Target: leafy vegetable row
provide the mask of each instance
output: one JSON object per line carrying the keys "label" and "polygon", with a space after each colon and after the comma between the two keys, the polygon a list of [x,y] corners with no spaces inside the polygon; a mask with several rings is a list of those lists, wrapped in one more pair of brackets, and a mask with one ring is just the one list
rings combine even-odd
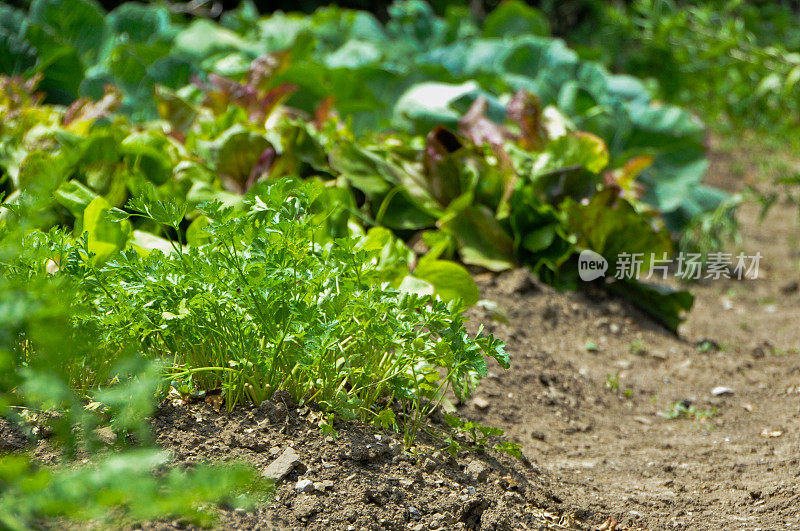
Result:
{"label": "leafy vegetable row", "polygon": [[[88,248],[101,263],[130,245],[144,252],[155,247],[169,252],[176,243],[197,246],[207,242],[207,219],[197,207],[211,200],[242,209],[242,195],[258,181],[293,176],[319,184],[313,207],[316,241],[323,243],[351,235],[362,235],[371,247],[382,249],[378,267],[390,285],[419,293],[435,293],[447,300],[459,298],[472,305],[479,295],[466,269],[448,260],[457,255],[463,263],[500,271],[521,263],[531,266],[542,278],[559,287],[574,287],[577,282],[575,254],[587,248],[613,258],[621,252],[660,256],[673,248],[670,236],[654,212],[637,199],[636,175],[650,162],[644,156],[614,170],[607,170],[609,155],[605,142],[591,133],[577,131],[553,109],[543,110],[537,97],[521,90],[509,101],[503,126],[487,118],[488,100],[479,97],[453,131],[437,126],[424,137],[398,133],[357,138],[325,101],[310,118],[298,110],[278,104],[294,89],[284,84],[270,88],[274,73],[262,67],[279,59],[267,55],[252,65],[246,84],[213,75],[208,86],[190,86],[177,93],[161,89],[154,96],[162,120],[136,125],[112,111],[120,102],[120,94],[111,88],[99,102],[78,101],[69,108],[38,104],[32,86],[3,80],[5,98],[0,104],[2,155],[0,159],[11,194],[4,204],[13,206],[24,193],[55,198],[60,207],[52,211],[59,223],[73,227],[75,236],[88,232]],[[691,307],[691,296],[621,279],[610,288],[627,295],[673,330],[682,311]],[[181,216],[166,228],[145,220],[121,221],[115,213],[130,197],[143,194],[181,204]],[[412,243],[413,252],[384,227]]]}
{"label": "leafy vegetable row", "polygon": [[[205,204],[200,210],[209,221],[204,230],[208,243],[168,252],[128,249],[104,261],[92,251],[92,231],[77,240],[58,228],[45,233],[36,230],[24,239],[22,254],[1,269],[10,279],[40,278],[49,274],[68,285],[86,310],[71,317],[75,328],[91,331],[98,341],[71,382],[73,387],[88,388],[105,384],[114,363],[134,346],[149,359],[163,360],[174,393],[184,397],[198,391],[221,390],[228,410],[244,401],[259,404],[281,389],[289,392],[297,401],[312,402],[327,412],[405,429],[408,445],[412,444],[420,425],[450,389],[459,397],[465,396],[487,371],[484,354],[509,367],[503,344],[491,336],[466,334],[459,305],[389,288],[377,263],[385,245],[376,245],[373,237],[349,236],[324,245],[315,240],[314,222],[305,209],[317,187],[282,181],[268,188],[259,184],[248,198],[245,213],[217,202]],[[186,212],[174,203],[146,195],[128,202],[129,214],[117,210],[110,213],[122,227],[134,216],[165,227],[177,228]],[[41,203],[25,195],[16,213]],[[398,405],[403,417],[396,419],[394,411]]]}
{"label": "leafy vegetable row", "polygon": [[547,21],[536,11],[517,1],[503,2],[481,25],[464,8],[451,7],[446,17],[438,19],[427,4],[418,0],[396,3],[389,9],[390,20],[383,26],[370,13],[325,7],[312,15],[282,14],[260,17],[251,3],[244,1],[238,9],[224,14],[219,24],[205,19],[187,20],[162,5],[123,4],[106,16],[93,0],[34,0],[28,13],[0,5],[0,70],[10,74],[45,74],[41,85],[52,101],[66,104],[80,96],[100,98],[107,83],[114,83],[123,92],[123,109],[138,119],[155,117],[151,91],[156,84],[176,89],[188,83],[192,75],[217,74],[238,79],[246,74],[255,59],[274,53],[275,63],[262,66],[275,70],[270,87],[288,83],[301,88],[288,102],[310,113],[325,99],[332,99],[338,112],[351,121],[356,134],[388,128],[423,135],[435,124],[453,127],[480,95],[487,99],[489,117],[498,121],[511,94],[523,89],[537,95],[545,106],[555,104],[576,127],[604,138],[613,168],[645,155],[654,159],[641,173],[645,202],[662,210],[669,229],[680,230],[697,214],[714,210],[725,197],[720,191],[700,185],[706,166],[702,125],[678,107],[655,104],[642,83],[629,76],[611,75],[597,63],[580,60],[562,41],[548,37]]}

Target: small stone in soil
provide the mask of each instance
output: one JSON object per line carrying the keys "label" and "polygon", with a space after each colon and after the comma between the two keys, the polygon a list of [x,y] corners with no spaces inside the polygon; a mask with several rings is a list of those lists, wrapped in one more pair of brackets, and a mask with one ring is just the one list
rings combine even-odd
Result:
{"label": "small stone in soil", "polygon": [[401,454],[403,449],[403,447],[402,443],[395,441],[391,441],[389,444],[389,449],[392,454],[396,456]]}
{"label": "small stone in soil", "polygon": [[425,457],[422,463],[423,468],[428,472],[433,472],[437,469],[438,465],[437,461],[429,457]]}
{"label": "small stone in soil", "polygon": [[282,454],[269,465],[262,473],[265,477],[280,481],[294,469],[300,462],[299,456],[293,448],[287,447]]}
{"label": "small stone in soil", "polygon": [[734,394],[734,390],[729,387],[719,386],[714,388],[713,388],[711,392],[712,396],[717,396],[730,395]]}
{"label": "small stone in soil", "polygon": [[332,489],[334,485],[333,481],[329,480],[325,480],[320,482],[313,482],[314,490],[320,492],[324,492],[325,490]]}
{"label": "small stone in soil", "polygon": [[488,466],[481,462],[477,460],[472,460],[467,466],[465,472],[473,481],[480,483],[485,482],[488,477],[490,470]]}
{"label": "small stone in soil", "polygon": [[432,529],[438,529],[442,524],[443,519],[444,521],[444,517],[445,516],[440,513],[436,513],[431,519],[429,526]]}
{"label": "small stone in soil", "polygon": [[295,486],[295,491],[299,493],[309,493],[316,489],[315,488],[314,482],[308,479],[299,479]]}
{"label": "small stone in soil", "polygon": [[764,428],[760,434],[761,437],[768,438],[777,438],[782,436],[783,432],[780,430],[776,429]]}
{"label": "small stone in soil", "polygon": [[476,397],[472,402],[474,407],[477,409],[482,410],[486,410],[490,407],[490,403],[484,398],[480,397]]}

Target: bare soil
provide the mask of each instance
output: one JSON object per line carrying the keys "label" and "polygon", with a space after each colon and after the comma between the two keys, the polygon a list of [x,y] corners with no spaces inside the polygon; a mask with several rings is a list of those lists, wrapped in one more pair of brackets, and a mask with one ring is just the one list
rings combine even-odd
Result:
{"label": "bare soil", "polygon": [[[564,501],[592,512],[595,526],[612,517],[615,521],[651,529],[800,529],[800,308],[797,204],[780,200],[760,224],[756,204],[744,204],[738,212],[742,233],[740,248],[748,254],[762,253],[759,280],[711,280],[692,286],[697,301],[677,337],[656,326],[625,303],[586,293],[558,293],[529,281],[522,272],[483,280],[483,296],[497,302],[509,315],[509,324],[493,324],[493,332],[508,343],[513,362],[509,372],[496,368],[477,394],[490,402],[490,408],[476,408],[474,402],[461,405],[462,415],[505,428],[548,475],[567,484]],[[739,152],[735,156],[717,153],[712,159],[711,183],[733,190],[764,181],[763,168],[758,165],[758,153]],[[659,414],[684,401],[699,410],[714,413],[710,418],[665,418]],[[713,397],[715,387],[728,387],[729,391]],[[474,309],[474,322],[489,320]],[[586,349],[587,341],[599,345],[596,351]]]}
{"label": "bare soil", "polygon": [[[204,403],[189,406],[162,404],[155,419],[158,442],[173,452],[176,466],[189,466],[198,460],[236,459],[250,462],[263,471],[289,447],[297,453],[299,463],[277,484],[273,499],[253,513],[220,510],[219,528],[252,529],[391,529],[532,529],[552,527],[577,527],[573,517],[560,511],[541,508],[563,506],[563,500],[551,490],[551,480],[533,463],[493,451],[463,452],[456,458],[434,448],[442,443],[424,435],[420,438],[416,457],[403,452],[400,437],[394,433],[354,424],[337,423],[338,437],[324,436],[318,426],[319,415],[309,407],[297,408],[290,400],[274,399],[257,407],[237,409],[233,415],[227,415]],[[149,524],[148,529],[185,528],[183,521]]]}

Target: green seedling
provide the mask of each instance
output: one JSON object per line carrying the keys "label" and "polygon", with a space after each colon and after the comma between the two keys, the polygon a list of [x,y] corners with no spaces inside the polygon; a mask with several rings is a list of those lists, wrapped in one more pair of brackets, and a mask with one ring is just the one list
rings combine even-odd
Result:
{"label": "green seedling", "polygon": [[642,340],[638,339],[635,339],[630,342],[629,347],[629,351],[633,354],[641,356],[647,354],[647,348]]}
{"label": "green seedling", "polygon": [[715,407],[708,410],[702,410],[698,409],[687,400],[674,402],[668,411],[658,413],[663,417],[667,419],[678,419],[683,418],[697,420],[707,420],[712,418],[718,411]]}
{"label": "green seedling", "polygon": [[[480,450],[485,448],[491,438],[501,437],[505,433],[502,429],[483,425],[479,423],[471,421],[466,421],[450,414],[445,414],[444,417],[447,424],[456,434],[464,436],[471,444],[473,448]],[[494,449],[500,451],[517,458],[521,458],[521,445],[507,440],[501,440],[493,446]],[[451,438],[448,438],[449,445],[447,450],[451,452],[455,449],[460,449],[460,445]]]}
{"label": "green seedling", "polygon": [[605,388],[610,391],[615,393],[619,391],[620,384],[619,379],[619,374],[618,372],[612,375],[610,374],[606,374]]}
{"label": "green seedling", "polygon": [[[613,393],[620,393],[620,385],[619,372],[612,374],[607,374],[605,382],[605,389]],[[623,390],[621,394],[626,398],[631,398],[633,393],[632,389],[627,389]]]}

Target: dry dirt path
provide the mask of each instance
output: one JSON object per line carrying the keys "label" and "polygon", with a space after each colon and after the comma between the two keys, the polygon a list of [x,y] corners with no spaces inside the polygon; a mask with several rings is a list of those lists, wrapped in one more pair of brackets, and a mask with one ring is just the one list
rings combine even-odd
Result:
{"label": "dry dirt path", "polygon": [[[598,295],[557,292],[530,282],[522,271],[482,281],[483,297],[496,301],[510,316],[509,324],[490,324],[493,333],[508,343],[513,362],[509,372],[496,368],[479,390],[475,400],[462,405],[460,413],[506,429],[508,435],[523,444],[526,455],[567,486],[564,503],[591,512],[596,525],[609,516],[622,523],[652,529],[800,529],[800,292],[796,283],[800,280],[800,228],[796,207],[782,202],[773,208],[763,223],[758,223],[758,207],[745,203],[738,212],[742,228],[741,250],[762,253],[760,281],[715,280],[694,286],[695,306],[676,338],[625,304]],[[665,418],[660,415],[682,400],[698,412],[714,412],[710,418]],[[712,177],[730,189],[731,161],[721,156],[713,157]],[[473,323],[489,321],[485,311],[473,310]],[[718,397],[711,394],[717,386],[731,389]],[[597,350],[587,349],[587,342],[597,344]]]}

